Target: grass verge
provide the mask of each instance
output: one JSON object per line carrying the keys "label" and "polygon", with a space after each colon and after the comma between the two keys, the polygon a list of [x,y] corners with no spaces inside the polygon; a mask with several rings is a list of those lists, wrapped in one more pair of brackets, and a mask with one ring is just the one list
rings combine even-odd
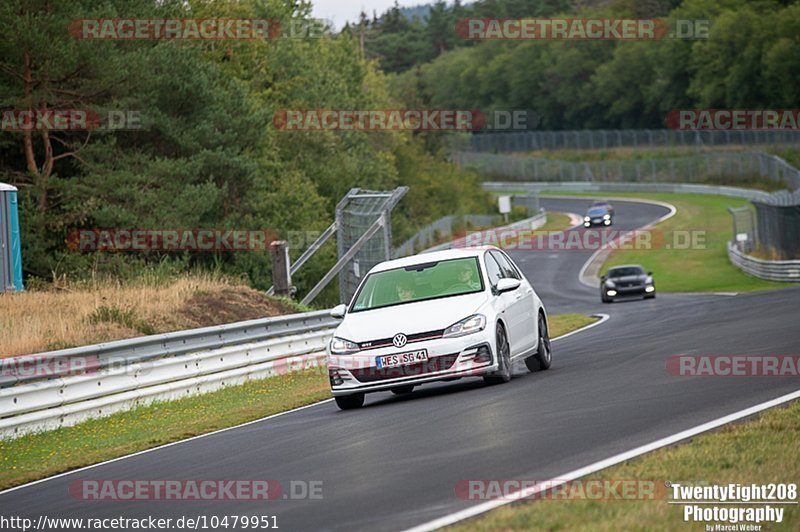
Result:
{"label": "grass verge", "polygon": [[[671,218],[656,226],[657,231],[653,233],[653,249],[621,250],[614,251],[601,269],[601,274],[606,272],[609,267],[622,264],[642,264],[646,270],[653,271],[657,290],[663,292],[719,292],[732,291],[739,292],[783,288],[788,287],[787,283],[769,282],[748,276],[730,263],[727,254],[727,241],[732,237],[732,222],[728,207],[743,207],[749,205],[749,201],[722,196],[687,194],[645,193],[614,193],[605,194],[577,193],[568,195],[591,197],[626,197],[658,200],[673,204],[678,212]],[[696,235],[695,245],[686,246],[688,236]]]}
{"label": "grass verge", "polygon": [[[242,385],[227,387],[217,391],[170,402],[160,402],[60,429],[28,435],[12,440],[0,440],[0,490],[92,464],[254,420],[330,398],[330,392],[327,371],[322,367],[249,382]],[[597,318],[575,314],[549,316],[551,338],[593,323]]]}
{"label": "grass verge", "polygon": [[563,231],[571,228],[572,226],[569,215],[558,212],[547,212],[547,222],[533,233],[541,233]]}
{"label": "grass verge", "polygon": [[0,358],[135,337],[305,311],[309,310],[287,299],[269,297],[234,280],[210,274],[188,274],[168,282],[156,277],[144,277],[131,282],[97,281],[53,284],[49,289],[34,289],[18,293],[0,293]]}
{"label": "grass verge", "polygon": [[[800,439],[800,401],[785,407],[767,411],[755,420],[726,426],[718,431],[697,437],[689,443],[660,450],[607,469],[583,480],[608,480],[631,479],[653,481],[660,487],[667,481],[686,483],[745,484],[796,483],[800,475],[800,462],[797,458],[797,443]],[[545,497],[541,500],[506,506],[454,526],[450,530],[476,531],[515,530],[591,530],[595,531],[640,530],[700,530],[704,523],[685,523],[680,505],[668,504],[666,497],[649,500],[570,500]],[[769,530],[800,530],[800,508],[796,505],[776,505],[785,509],[782,523],[764,527]]]}

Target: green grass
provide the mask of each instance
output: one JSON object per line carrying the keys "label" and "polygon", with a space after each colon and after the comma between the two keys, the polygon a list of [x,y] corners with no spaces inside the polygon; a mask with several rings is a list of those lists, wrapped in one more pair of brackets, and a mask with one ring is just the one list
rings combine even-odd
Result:
{"label": "green grass", "polygon": [[800,147],[782,147],[778,146],[776,147],[770,147],[765,150],[767,152],[782,158],[788,163],[792,165],[796,168],[800,168]]}
{"label": "green grass", "polygon": [[547,212],[547,221],[543,226],[536,230],[536,232],[554,232],[567,230],[572,227],[569,216],[565,213],[553,212]]}
{"label": "green grass", "polygon": [[[227,387],[217,391],[170,402],[160,402],[60,429],[32,434],[11,440],[0,440],[0,489],[6,488],[139,451],[239,424],[330,398],[329,382],[326,369],[322,367]],[[575,314],[550,316],[550,335],[555,337],[592,323],[596,318]]]}
{"label": "green grass", "polygon": [[[620,160],[638,160],[661,159],[701,155],[705,152],[712,151],[735,151],[730,148],[725,150],[700,150],[691,146],[666,146],[664,147],[640,148],[632,147],[587,149],[583,150],[575,149],[541,150],[522,152],[513,152],[514,156],[535,157],[542,159],[571,162],[615,161]],[[740,146],[736,150],[743,150]]]}
{"label": "green grass", "polygon": [[562,335],[586,326],[597,321],[600,318],[578,314],[561,314],[559,315],[553,315],[549,316],[549,333],[551,338],[555,338]]}
{"label": "green grass", "polygon": [[155,328],[137,315],[136,310],[132,308],[126,309],[122,309],[114,305],[108,306],[102,305],[94,310],[87,318],[88,322],[93,324],[104,323],[115,323],[134,330],[145,335],[157,334]]}
{"label": "green grass", "polygon": [[[727,256],[727,242],[732,236],[732,219],[727,207],[741,207],[751,205],[747,200],[710,195],[652,193],[603,193],[577,193],[568,195],[591,197],[627,197],[659,200],[672,204],[678,209],[676,215],[656,226],[652,239],[654,243],[663,238],[663,244],[655,249],[627,250],[615,250],[600,271],[604,274],[611,266],[631,263],[643,265],[646,270],[653,271],[658,292],[669,292],[734,291],[738,292],[785,288],[789,284],[765,281],[747,275],[731,264]],[[693,246],[688,249],[678,249],[683,243],[683,237],[695,230],[704,240],[701,246]],[[552,192],[558,195],[565,195],[559,192]]]}
{"label": "green grass", "polygon": [[[727,426],[716,432],[700,436],[688,443],[660,450],[602,471],[586,478],[592,480],[609,480],[632,479],[655,482],[657,495],[666,481],[686,483],[741,484],[797,483],[800,476],[800,461],[798,457],[798,442],[800,438],[800,403],[796,402],[786,408],[779,408],[768,411],[755,420]],[[680,506],[668,504],[668,495],[651,500],[623,500],[601,501],[544,499],[505,506],[454,526],[451,530],[476,531],[517,530],[585,530],[614,532],[620,530],[646,531],[703,530],[704,524],[684,522]],[[782,523],[765,526],[762,530],[800,530],[800,508],[796,505],[776,505],[785,509]]]}

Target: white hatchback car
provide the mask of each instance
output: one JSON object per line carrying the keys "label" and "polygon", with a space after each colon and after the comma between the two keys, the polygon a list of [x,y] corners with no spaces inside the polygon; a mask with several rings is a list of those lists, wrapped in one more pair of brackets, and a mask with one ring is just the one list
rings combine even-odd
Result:
{"label": "white hatchback car", "polygon": [[332,317],[343,318],[328,346],[328,366],[332,392],[340,409],[357,408],[363,406],[365,393],[390,390],[397,394],[409,393],[418,384],[481,375],[487,383],[500,383],[510,381],[513,361],[524,359],[530,371],[550,368],[552,358],[545,308],[531,285],[510,258],[500,249],[488,247],[458,249],[427,253],[384,262],[372,268],[362,281],[349,306],[340,305],[331,310]]}

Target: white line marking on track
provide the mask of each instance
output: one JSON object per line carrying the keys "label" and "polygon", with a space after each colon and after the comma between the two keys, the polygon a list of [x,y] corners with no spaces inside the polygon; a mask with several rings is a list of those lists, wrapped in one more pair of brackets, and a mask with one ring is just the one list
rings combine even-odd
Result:
{"label": "white line marking on track", "polygon": [[281,416],[333,401],[332,398],[321,401],[282,412],[233,426],[224,428],[211,432],[202,434],[189,438],[172,442],[166,444],[125,455],[72,470],[17,486],[9,488],[0,492],[0,496],[10,492],[35,485],[44,482],[91,469],[125,459],[137,456],[194,440],[228,431],[275,418]]}
{"label": "white line marking on track", "polygon": [[478,515],[499,507],[537,494],[548,489],[556,487],[590,474],[664,447],[669,446],[684,440],[763,411],[800,398],[800,390],[705,423],[608,458],[558,476],[553,479],[545,481],[508,495],[501,500],[488,501],[428,522],[409,529],[405,532],[426,532],[438,529]]}

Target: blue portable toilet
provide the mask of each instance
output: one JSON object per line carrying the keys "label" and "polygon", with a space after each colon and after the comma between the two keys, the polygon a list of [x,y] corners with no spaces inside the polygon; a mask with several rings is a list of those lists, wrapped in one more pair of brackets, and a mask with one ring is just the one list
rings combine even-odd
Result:
{"label": "blue portable toilet", "polygon": [[8,184],[0,183],[0,292],[9,291],[23,291],[21,248],[21,242],[18,212],[18,197],[16,188]]}

